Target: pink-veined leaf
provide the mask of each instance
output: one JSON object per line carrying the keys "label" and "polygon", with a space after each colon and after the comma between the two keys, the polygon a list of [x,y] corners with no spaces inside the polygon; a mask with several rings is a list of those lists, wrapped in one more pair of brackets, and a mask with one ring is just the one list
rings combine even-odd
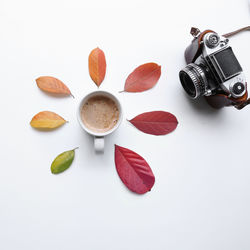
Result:
{"label": "pink-veined leaf", "polygon": [[126,148],[115,145],[115,163],[117,172],[119,176],[122,181],[130,190],[139,194],[143,194],[151,190],[155,182],[155,178],[153,173],[150,167],[143,157],[139,155],[133,151]]}

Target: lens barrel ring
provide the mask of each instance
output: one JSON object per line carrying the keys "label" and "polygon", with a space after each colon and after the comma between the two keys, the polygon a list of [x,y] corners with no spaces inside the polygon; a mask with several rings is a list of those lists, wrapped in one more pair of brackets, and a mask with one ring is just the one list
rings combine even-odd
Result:
{"label": "lens barrel ring", "polygon": [[[193,63],[189,63],[180,73],[180,76],[181,82],[183,86],[186,91],[193,99],[197,98],[197,97],[205,94],[206,89],[208,85],[207,80],[204,69],[200,67],[200,66]],[[187,84],[185,78],[187,78],[188,77],[183,77],[182,79],[181,75],[185,72],[189,78],[189,85]],[[190,79],[192,83],[194,89],[195,90],[191,91],[187,88],[190,87]]]}

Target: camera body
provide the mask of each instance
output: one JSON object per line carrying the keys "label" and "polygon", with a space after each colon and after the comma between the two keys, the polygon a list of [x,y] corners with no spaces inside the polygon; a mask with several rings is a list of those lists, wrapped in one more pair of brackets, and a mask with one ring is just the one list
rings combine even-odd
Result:
{"label": "camera body", "polygon": [[247,85],[243,70],[236,57],[229,43],[229,39],[219,35],[215,32],[208,30],[202,33],[197,28],[192,28],[191,33],[194,37],[194,39],[189,47],[185,50],[185,57],[188,64],[185,68],[180,71],[179,76],[182,85],[184,89],[191,98],[195,99],[201,96],[212,96],[221,94],[235,102],[241,102],[243,97],[247,97]]}

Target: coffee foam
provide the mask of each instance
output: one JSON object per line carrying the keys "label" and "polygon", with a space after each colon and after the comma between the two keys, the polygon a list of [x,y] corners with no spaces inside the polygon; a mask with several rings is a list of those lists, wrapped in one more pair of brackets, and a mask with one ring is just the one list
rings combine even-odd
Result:
{"label": "coffee foam", "polygon": [[94,132],[100,133],[104,133],[112,129],[117,123],[119,119],[119,110],[115,102],[111,99],[107,97],[102,95],[97,95],[99,96],[94,96],[89,98],[83,105],[81,111],[81,118],[85,126],[90,130]]}

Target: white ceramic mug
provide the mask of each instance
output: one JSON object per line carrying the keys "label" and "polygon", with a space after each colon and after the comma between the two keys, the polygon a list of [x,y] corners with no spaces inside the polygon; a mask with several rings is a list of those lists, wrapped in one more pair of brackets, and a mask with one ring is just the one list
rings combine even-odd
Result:
{"label": "white ceramic mug", "polygon": [[[96,152],[100,152],[103,153],[104,151],[104,145],[105,145],[104,141],[104,137],[109,134],[110,134],[116,130],[119,126],[122,120],[123,113],[122,110],[121,104],[117,97],[110,93],[106,91],[97,90],[90,93],[85,96],[80,102],[77,111],[77,118],[80,125],[87,133],[94,136],[94,147]],[[99,95],[107,97],[114,101],[119,111],[119,118],[115,126],[109,130],[103,133],[98,133],[87,128],[85,124],[83,122],[81,118],[81,112],[82,108],[86,101],[87,101],[92,97],[97,96],[101,96]]]}

